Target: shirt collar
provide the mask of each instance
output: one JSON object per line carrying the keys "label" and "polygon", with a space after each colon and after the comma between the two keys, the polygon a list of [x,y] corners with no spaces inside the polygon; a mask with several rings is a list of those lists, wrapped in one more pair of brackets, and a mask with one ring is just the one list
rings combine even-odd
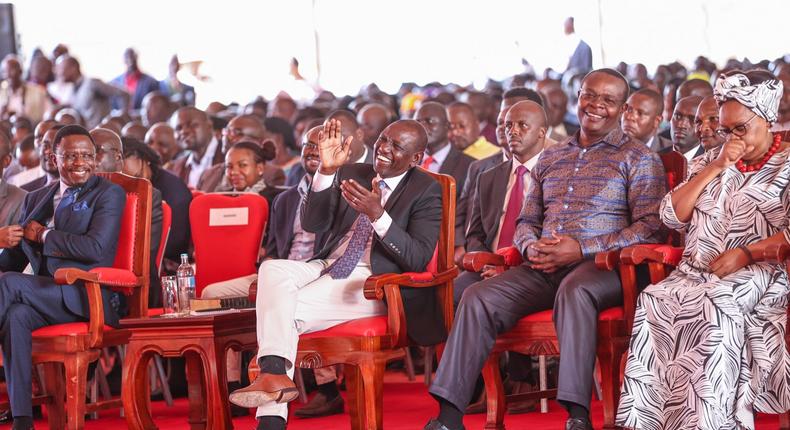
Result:
{"label": "shirt collar", "polygon": [[407,171],[398,176],[387,178],[381,178],[387,185],[388,188],[391,192],[394,191],[409,171],[408,169]]}
{"label": "shirt collar", "polygon": [[194,152],[190,153],[188,163],[194,167],[202,167],[206,168],[210,167],[213,163],[213,158],[217,148],[218,144],[216,137],[212,137],[212,139],[208,145],[203,157],[198,163],[194,157]]}
{"label": "shirt collar", "polygon": [[309,174],[305,174],[297,185],[297,191],[299,192],[300,196],[304,197],[308,192],[311,182],[311,177]]}
{"label": "shirt collar", "polygon": [[[615,147],[619,148],[626,143],[629,139],[627,135],[622,131],[620,127],[617,127],[608,134],[601,139],[593,143],[590,147],[594,146],[599,143],[602,142]],[[578,146],[580,147],[579,139],[581,131],[581,129],[574,133],[572,138],[568,140],[568,145]]]}
{"label": "shirt collar", "polygon": [[511,158],[513,162],[511,164],[511,175],[515,173],[518,166],[522,166],[526,167],[528,171],[532,171],[536,164],[540,156],[543,152],[543,149],[541,151],[523,163],[519,163],[517,159],[514,157]]}
{"label": "shirt collar", "polygon": [[698,144],[698,145],[694,147],[688,151],[684,153],[683,154],[685,158],[689,161],[691,161],[692,160],[699,149],[701,145],[702,144]]}
{"label": "shirt collar", "polygon": [[437,165],[441,166],[449,153],[451,149],[452,144],[448,142],[443,148],[432,154],[428,154],[433,158],[433,160]]}

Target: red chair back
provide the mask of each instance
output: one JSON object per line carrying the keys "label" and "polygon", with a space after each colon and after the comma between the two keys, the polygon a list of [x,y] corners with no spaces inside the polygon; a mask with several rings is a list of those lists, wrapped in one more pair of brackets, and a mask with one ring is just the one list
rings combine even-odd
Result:
{"label": "red chair back", "polygon": [[659,154],[666,174],[668,189],[672,189],[684,181],[687,173],[687,160],[682,154],[674,150],[673,150]]}
{"label": "red chair back", "polygon": [[168,239],[172,224],[172,208],[163,200],[162,205],[163,218],[162,221],[162,234],[159,242],[159,246],[155,262],[158,276],[161,276],[161,267],[165,248],[166,248]]}
{"label": "red chair back", "polygon": [[126,202],[121,222],[121,226],[113,268],[131,271],[135,276],[140,287],[130,288],[117,287],[113,289],[132,297],[129,301],[129,317],[137,317],[146,315],[147,311],[150,265],[150,241],[152,185],[147,179],[137,178],[120,173],[98,173],[97,175],[105,178],[122,187],[126,193]]}
{"label": "red chair back", "polygon": [[231,194],[210,193],[197,196],[190,205],[190,219],[196,269],[196,294],[199,298],[203,288],[213,283],[249,275],[256,272],[256,265],[268,217],[268,204],[265,198],[253,193]]}

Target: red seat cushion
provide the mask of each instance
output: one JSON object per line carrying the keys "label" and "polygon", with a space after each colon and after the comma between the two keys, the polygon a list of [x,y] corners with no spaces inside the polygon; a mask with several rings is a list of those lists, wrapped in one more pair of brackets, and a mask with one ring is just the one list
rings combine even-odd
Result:
{"label": "red seat cushion", "polygon": [[148,311],[148,316],[150,317],[155,316],[159,316],[163,314],[164,314],[164,308],[149,308]]}
{"label": "red seat cushion", "polygon": [[[531,314],[519,320],[518,324],[526,324],[540,322],[552,322],[553,310],[546,310]],[[607,321],[623,319],[624,317],[624,312],[622,307],[614,307],[605,310],[599,314],[599,321]]]}
{"label": "red seat cushion", "polygon": [[[77,322],[75,323],[69,323],[52,325],[40,328],[32,332],[32,337],[46,337],[70,335],[88,334],[88,322]],[[104,325],[104,331],[114,330],[114,328],[108,325]]]}
{"label": "red seat cushion", "polygon": [[386,316],[378,316],[358,319],[349,321],[330,328],[325,330],[304,334],[299,337],[303,339],[331,337],[368,336],[382,336],[387,334],[388,324]]}

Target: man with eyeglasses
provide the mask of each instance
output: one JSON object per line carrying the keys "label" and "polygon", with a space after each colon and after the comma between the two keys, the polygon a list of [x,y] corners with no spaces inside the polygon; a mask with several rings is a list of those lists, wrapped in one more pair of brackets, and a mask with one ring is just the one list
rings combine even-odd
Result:
{"label": "man with eyeglasses", "polygon": [[[265,127],[261,121],[257,116],[249,114],[237,116],[231,119],[222,131],[222,153],[225,154],[231,146],[243,140],[252,142],[262,145],[265,135]],[[224,178],[224,162],[213,166],[206,170],[201,176],[197,185],[197,189],[204,192],[212,192],[230,189],[230,186]]]}
{"label": "man with eyeglasses", "polygon": [[[27,195],[20,219],[24,238],[14,247],[3,249],[0,258],[0,312],[2,326],[3,358],[12,414],[14,418],[13,429],[32,429],[31,339],[33,330],[53,324],[87,321],[89,314],[88,298],[83,285],[58,285],[52,277],[59,268],[75,268],[83,270],[113,265],[125,202],[125,194],[122,188],[102,178],[93,175],[95,167],[95,152],[93,140],[87,130],[78,125],[68,125],[59,130],[54,138],[52,158],[56,161],[61,180]],[[117,324],[123,310],[122,296],[103,287],[101,292],[105,323],[113,326]],[[28,263],[32,266],[33,275],[20,273]]]}
{"label": "man with eyeglasses", "polygon": [[695,130],[696,111],[703,98],[699,96],[688,96],[679,100],[675,106],[670,123],[671,129],[671,137],[673,144],[673,148],[666,148],[659,152],[665,152],[674,150],[684,155],[689,163],[696,157],[703,154],[705,149],[701,144]]}
{"label": "man with eyeglasses", "polygon": [[660,239],[659,204],[666,191],[665,176],[659,157],[640,142],[632,139],[622,132],[619,126],[629,89],[626,79],[614,69],[600,69],[587,74],[582,82],[577,110],[581,128],[566,141],[545,149],[529,173],[529,186],[516,227],[513,243],[523,256],[525,263],[468,287],[463,293],[445,350],[430,391],[440,404],[439,416],[424,427],[429,430],[462,430],[463,412],[470,400],[476,378],[488,357],[497,335],[511,329],[522,317],[551,308],[561,352],[557,398],[570,413],[565,428],[569,430],[592,430],[589,411],[595,362],[598,312],[622,304],[622,290],[617,272],[598,271],[593,261],[596,253]]}

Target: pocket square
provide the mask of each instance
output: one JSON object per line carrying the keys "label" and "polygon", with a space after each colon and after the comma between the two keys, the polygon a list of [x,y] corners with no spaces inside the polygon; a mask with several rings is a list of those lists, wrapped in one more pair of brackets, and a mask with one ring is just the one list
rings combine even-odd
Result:
{"label": "pocket square", "polygon": [[81,201],[73,204],[72,209],[75,213],[76,212],[88,209],[88,206],[86,201]]}

